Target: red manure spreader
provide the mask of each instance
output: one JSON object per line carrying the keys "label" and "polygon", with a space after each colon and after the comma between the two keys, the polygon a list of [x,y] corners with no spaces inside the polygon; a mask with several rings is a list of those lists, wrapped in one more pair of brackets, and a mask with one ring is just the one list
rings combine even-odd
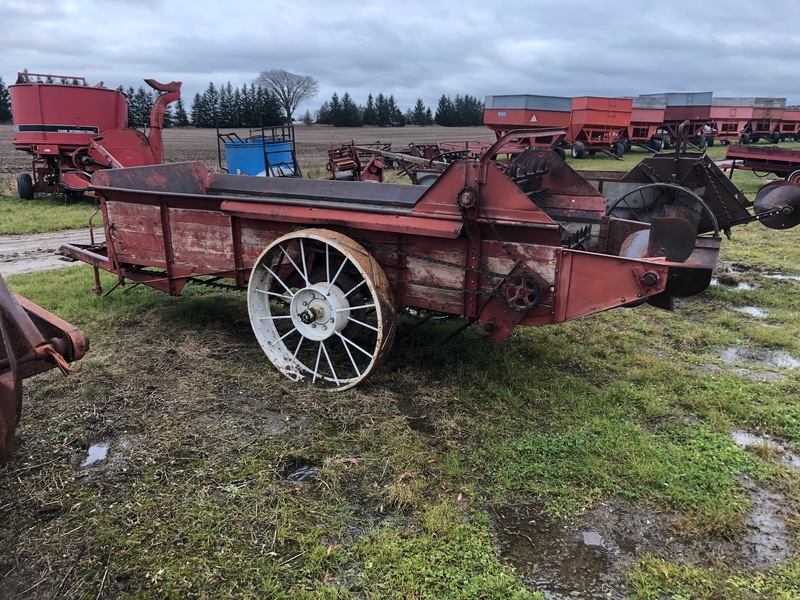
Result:
{"label": "red manure spreader", "polygon": [[359,384],[377,369],[392,348],[398,311],[409,309],[413,315],[440,314],[460,316],[500,342],[517,326],[538,326],[563,322],[609,309],[646,303],[671,309],[673,298],[698,294],[709,285],[724,233],[736,225],[758,220],[771,228],[790,228],[800,221],[800,189],[795,186],[767,193],[753,206],[706,155],[687,151],[684,139],[672,153],[648,157],[627,174],[598,173],[582,175],[570,168],[553,148],[530,147],[503,164],[495,160],[501,149],[536,134],[526,130],[507,133],[479,159],[455,159],[430,186],[290,178],[245,177],[212,172],[195,162],[103,170],[93,174],[91,189],[99,198],[107,240],[102,245],[63,245],[62,253],[118,275],[119,283],[134,281],[177,296],[188,282],[226,280],[246,291],[252,329],[267,358],[287,377],[330,389],[345,389]]}
{"label": "red manure spreader", "polygon": [[90,87],[82,77],[21,72],[16,84],[9,86],[14,132],[12,143],[18,149],[32,155],[31,172],[19,173],[17,177],[18,195],[23,199],[32,199],[35,193],[53,193],[60,192],[83,193],[88,187],[92,173],[102,169],[160,164],[164,160],[161,133],[166,106],[180,97],[181,82],[162,84],[150,79],[144,81],[159,94],[151,110],[149,136],[127,126],[128,108],[126,96],[121,90],[105,88],[102,83]]}

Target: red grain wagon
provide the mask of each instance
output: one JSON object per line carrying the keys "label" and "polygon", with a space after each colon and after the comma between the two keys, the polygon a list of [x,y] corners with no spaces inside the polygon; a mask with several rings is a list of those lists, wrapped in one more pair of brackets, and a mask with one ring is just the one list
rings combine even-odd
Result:
{"label": "red grain wagon", "polygon": [[628,143],[641,146],[657,152],[663,148],[663,142],[662,137],[659,133],[659,129],[664,121],[666,98],[650,97],[643,97],[632,98],[631,123],[627,137]]}
{"label": "red grain wagon", "polygon": [[781,138],[781,123],[786,105],[786,98],[763,97],[754,99],[752,117],[743,130],[741,141],[744,144],[757,142],[763,138],[773,143],[778,143]]}
{"label": "red grain wagon", "polygon": [[620,159],[626,150],[626,140],[631,122],[632,99],[586,96],[573,98],[570,124],[566,141],[570,144],[572,156],[576,158],[583,158],[586,152],[593,153],[598,150],[612,154]]}
{"label": "red grain wagon", "polygon": [[800,106],[787,106],[784,111],[780,128],[781,140],[791,139],[795,141],[800,141]]}
{"label": "red grain wagon", "polygon": [[688,139],[701,150],[705,148],[710,140],[716,134],[711,117],[712,100],[713,92],[692,92],[690,93],[678,93],[644,94],[639,96],[646,98],[663,98],[666,102],[664,121],[658,132],[662,140],[662,144],[665,149],[669,148],[673,140],[677,139],[680,129],[686,121],[690,122],[685,128]]}

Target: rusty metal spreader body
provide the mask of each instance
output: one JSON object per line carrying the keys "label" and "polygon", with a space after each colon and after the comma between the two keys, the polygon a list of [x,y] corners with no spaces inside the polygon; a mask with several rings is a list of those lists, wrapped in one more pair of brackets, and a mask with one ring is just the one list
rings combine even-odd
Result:
{"label": "rusty metal spreader body", "polygon": [[21,198],[30,200],[35,193],[51,193],[63,191],[82,193],[88,188],[91,174],[102,169],[158,164],[163,162],[162,126],[167,105],[180,97],[181,82],[165,84],[149,79],[144,81],[159,94],[151,110],[149,136],[127,126],[128,107],[125,95],[121,90],[108,89],[101,83],[90,87],[82,77],[27,73],[19,73],[18,83],[9,86],[14,133],[12,142],[16,149],[32,155],[32,173],[18,173],[18,191]]}
{"label": "rusty metal spreader body", "polygon": [[13,457],[15,431],[20,417],[22,405],[22,380],[55,367],[59,368],[66,374],[70,372],[68,363],[82,358],[88,349],[88,337],[73,326],[9,290],[0,275],[0,464],[7,462]]}
{"label": "rusty metal spreader body", "polygon": [[492,158],[513,139],[531,137],[530,131],[507,133],[479,160],[455,160],[430,187],[362,182],[243,177],[209,172],[197,162],[104,171],[94,174],[91,187],[100,198],[107,242],[96,247],[63,245],[62,252],[126,279],[178,295],[189,280],[225,278],[248,291],[248,306],[255,335],[271,361],[287,376],[339,389],[358,384],[378,366],[392,345],[396,310],[431,311],[464,317],[496,340],[502,340],[518,325],[554,324],[613,308],[648,302],[668,308],[673,297],[698,293],[708,287],[721,243],[720,231],[757,218],[748,211],[749,203],[707,156],[684,153],[651,157],[621,179],[594,174],[596,188],[548,148],[529,148],[504,165]]}

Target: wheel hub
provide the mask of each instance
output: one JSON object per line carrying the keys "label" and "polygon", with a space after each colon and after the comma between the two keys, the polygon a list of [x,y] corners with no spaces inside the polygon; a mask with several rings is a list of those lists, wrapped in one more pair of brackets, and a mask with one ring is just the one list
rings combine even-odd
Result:
{"label": "wheel hub", "polygon": [[294,326],[302,336],[317,341],[323,341],[343,330],[349,320],[349,312],[350,304],[343,291],[336,284],[329,287],[327,283],[316,283],[295,293],[290,305],[290,316]]}

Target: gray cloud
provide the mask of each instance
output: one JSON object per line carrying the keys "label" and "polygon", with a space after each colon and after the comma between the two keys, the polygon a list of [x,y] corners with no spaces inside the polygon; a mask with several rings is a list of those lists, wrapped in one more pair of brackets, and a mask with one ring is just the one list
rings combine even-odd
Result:
{"label": "gray cloud", "polygon": [[717,96],[783,96],[800,105],[800,84],[795,71],[800,51],[800,4],[794,0],[774,0],[768,4],[746,0],[674,0],[670,2],[551,0],[505,3],[406,0],[400,4],[314,1],[286,2],[240,0],[236,2],[171,0],[104,1],[100,0],[1,0],[0,75],[11,84],[19,70],[86,76],[91,82],[102,80],[109,86],[140,86],[144,77],[183,81],[187,100],[210,82],[248,84],[263,70],[280,68],[316,77],[321,85],[320,94],[308,107],[314,110],[335,91],[364,104],[368,93],[393,94],[403,110],[420,97],[434,108],[440,95],[525,93],[568,96],[587,95],[615,96],[666,91],[714,91]]}

